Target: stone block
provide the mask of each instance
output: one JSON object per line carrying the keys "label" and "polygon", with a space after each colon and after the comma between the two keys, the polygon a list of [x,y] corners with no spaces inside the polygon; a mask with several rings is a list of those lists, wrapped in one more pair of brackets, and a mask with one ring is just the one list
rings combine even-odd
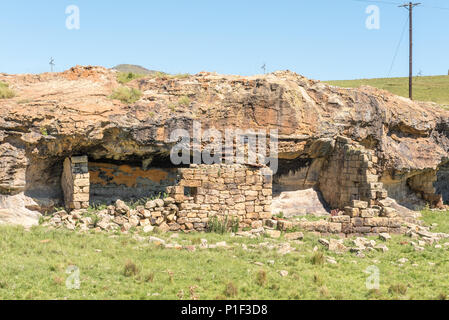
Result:
{"label": "stone block", "polygon": [[354,228],[354,232],[363,234],[370,233],[371,231],[371,227],[367,227],[365,226],[363,227],[356,227]]}
{"label": "stone block", "polygon": [[290,221],[282,220],[278,220],[277,226],[278,228],[278,230],[285,231],[289,230],[293,228],[293,223]]}
{"label": "stone block", "polygon": [[360,211],[360,216],[363,218],[370,218],[375,217],[375,211],[371,209],[364,209]]}
{"label": "stone block", "polygon": [[345,215],[348,215],[350,217],[355,217],[359,216],[359,209],[357,208],[349,207],[349,206],[344,208],[345,212]]}
{"label": "stone block", "polygon": [[352,223],[354,227],[362,227],[364,223],[364,219],[362,218],[356,217],[351,219],[351,223]]}
{"label": "stone block", "polygon": [[333,233],[341,233],[342,231],[342,224],[340,223],[336,223],[330,222],[328,225],[328,232]]}
{"label": "stone block", "polygon": [[368,202],[364,201],[357,200],[353,200],[352,203],[352,207],[355,208],[362,209],[366,209],[368,206]]}
{"label": "stone block", "polygon": [[351,217],[347,215],[343,215],[341,216],[334,216],[330,217],[330,222],[337,223],[350,223],[351,219]]}
{"label": "stone block", "polygon": [[74,156],[72,157],[71,158],[71,163],[73,164],[88,163],[88,157],[86,156]]}

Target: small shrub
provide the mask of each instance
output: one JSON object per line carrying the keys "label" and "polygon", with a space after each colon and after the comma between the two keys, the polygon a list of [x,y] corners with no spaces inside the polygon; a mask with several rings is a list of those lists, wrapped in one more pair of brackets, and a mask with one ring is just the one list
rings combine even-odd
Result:
{"label": "small shrub", "polygon": [[440,293],[437,298],[437,300],[448,300],[448,298],[447,294],[443,293]]}
{"label": "small shrub", "polygon": [[0,83],[0,99],[9,99],[14,97],[15,95],[14,91],[9,88],[9,84],[1,82]]}
{"label": "small shrub", "polygon": [[237,233],[239,230],[240,225],[239,224],[240,222],[238,217],[234,217],[231,221],[231,230],[233,233]]}
{"label": "small shrub", "polygon": [[65,280],[61,277],[55,276],[53,279],[54,283],[57,285],[61,285],[64,281]]}
{"label": "small shrub", "polygon": [[381,291],[378,289],[372,289],[368,291],[367,296],[370,297],[378,299],[380,299],[382,295]]}
{"label": "small shrub", "polygon": [[118,87],[112,94],[109,98],[112,99],[120,100],[121,102],[130,104],[135,102],[139,100],[141,98],[142,94],[139,89],[124,87]]}
{"label": "small shrub", "polygon": [[182,96],[178,101],[178,105],[183,106],[187,106],[185,107],[189,106],[191,101],[190,100],[187,96]]}
{"label": "small shrub", "polygon": [[154,77],[159,78],[165,78],[170,76],[166,73],[158,71],[158,73],[157,71],[154,75]]}
{"label": "small shrub", "polygon": [[44,136],[48,136],[48,132],[46,128],[45,127],[41,127],[40,129],[40,133]]}
{"label": "small shrub", "polygon": [[186,78],[190,76],[191,75],[187,73],[173,74],[175,75],[162,72],[159,71],[155,73],[147,76],[150,76],[148,77],[167,79],[182,79]]}
{"label": "small shrub", "polygon": [[329,296],[329,292],[328,288],[324,285],[325,286],[320,287],[319,292],[320,296],[324,298],[325,298]]}
{"label": "small shrub", "polygon": [[213,216],[209,221],[207,225],[207,232],[212,233],[216,233],[223,234],[226,232],[227,216],[225,220],[225,221],[218,219],[218,217],[217,216]]}
{"label": "small shrub", "polygon": [[96,228],[101,219],[100,218],[98,215],[92,215],[92,224],[94,228]]}
{"label": "small shrub", "polygon": [[173,285],[174,281],[174,272],[170,271],[171,270],[167,270],[167,271],[169,278],[170,283],[172,283]]}
{"label": "small shrub", "polygon": [[128,277],[137,275],[139,271],[138,268],[132,261],[128,260],[125,265],[124,268],[124,273],[123,271],[124,276]]}
{"label": "small shrub", "polygon": [[267,282],[267,274],[265,270],[259,270],[256,276],[256,281],[259,286],[265,286],[265,285]]}
{"label": "small shrub", "polygon": [[225,288],[224,295],[227,297],[236,297],[238,293],[238,288],[233,282],[229,282],[226,286]]}
{"label": "small shrub", "polygon": [[237,217],[232,217],[231,220],[227,214],[225,217],[220,219],[216,216],[212,217],[209,221],[207,225],[206,231],[210,233],[213,233],[224,234],[228,232],[237,232],[239,229],[239,218]]}
{"label": "small shrub", "polygon": [[318,251],[313,254],[311,258],[311,263],[314,265],[320,265],[324,264],[325,260],[324,254],[322,252]]}
{"label": "small shrub", "polygon": [[145,282],[153,282],[154,280],[154,275],[155,277],[154,273],[151,272],[151,273],[146,274],[144,278]]}
{"label": "small shrub", "polygon": [[177,296],[179,300],[183,300],[184,298],[184,292],[185,291],[181,290],[177,293],[176,297]]}
{"label": "small shrub", "polygon": [[188,78],[191,75],[187,73],[179,73],[181,74],[176,74],[172,76],[173,78],[180,79]]}
{"label": "small shrub", "polygon": [[149,114],[149,117],[154,118],[155,114],[154,112],[149,112],[148,116]]}
{"label": "small shrub", "polygon": [[392,293],[403,295],[405,295],[407,292],[408,288],[405,284],[401,283],[396,283],[398,284],[392,284],[389,288],[389,292]]}
{"label": "small shrub", "polygon": [[281,288],[280,287],[279,285],[275,283],[276,284],[272,284],[270,288],[272,291],[277,291]]}
{"label": "small shrub", "polygon": [[322,285],[323,283],[323,281],[320,275],[316,273],[313,276],[313,282],[318,285]]}
{"label": "small shrub", "polygon": [[137,79],[141,78],[145,76],[144,74],[138,74],[130,72],[121,72],[117,74],[117,80],[119,83],[124,84],[129,82],[135,79]]}

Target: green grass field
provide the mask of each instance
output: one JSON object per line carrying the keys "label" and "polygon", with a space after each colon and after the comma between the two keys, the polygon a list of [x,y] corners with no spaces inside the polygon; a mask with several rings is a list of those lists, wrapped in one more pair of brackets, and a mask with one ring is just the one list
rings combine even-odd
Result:
{"label": "green grass field", "polygon": [[[132,235],[115,235],[99,233],[82,234],[63,230],[50,230],[43,227],[36,227],[28,231],[18,227],[0,227],[0,299],[445,299],[449,294],[449,259],[448,246],[438,249],[428,245],[425,251],[415,251],[406,236],[395,236],[386,243],[390,250],[385,253],[377,252],[366,252],[366,258],[360,258],[351,253],[338,254],[326,251],[312,234],[307,234],[301,243],[290,243],[299,250],[283,255],[258,244],[265,241],[276,246],[286,241],[282,239],[249,239],[211,233],[181,235],[176,239],[170,239],[182,245],[198,245],[201,238],[206,238],[210,244],[225,240],[231,248],[197,249],[194,253],[186,250],[167,249],[156,243],[136,238]],[[438,223],[438,231],[449,232],[449,213],[424,212],[424,219],[428,224]],[[368,290],[365,284],[368,277],[367,268],[374,266],[379,269],[380,290]],[[68,289],[65,282],[75,274],[66,274],[71,265],[79,269],[80,289]],[[338,264],[326,263],[326,257],[333,257]],[[169,240],[171,233],[154,235]],[[289,276],[281,277],[279,270],[287,270]],[[397,261],[401,258],[407,258],[408,262],[401,264]],[[241,244],[248,246],[246,251]]]}
{"label": "green grass field", "polygon": [[[435,102],[449,108],[449,76],[423,76],[421,77],[415,77],[413,81],[414,85],[414,99],[421,101],[430,101]],[[350,80],[328,81],[325,82],[336,86],[357,88],[363,85],[367,85],[386,90],[401,96],[408,97],[408,78],[404,77],[405,78],[388,78],[370,79]]]}

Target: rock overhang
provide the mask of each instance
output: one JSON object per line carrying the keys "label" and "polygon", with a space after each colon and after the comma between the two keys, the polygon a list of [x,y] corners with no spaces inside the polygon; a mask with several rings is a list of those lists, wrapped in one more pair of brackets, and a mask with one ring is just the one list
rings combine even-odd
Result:
{"label": "rock overhang", "polygon": [[[0,172],[1,193],[17,193],[46,185],[57,186],[57,179],[50,174],[53,169],[61,166],[64,159],[73,155],[86,154],[93,159],[108,159],[120,161],[139,161],[155,156],[167,156],[173,144],[169,140],[170,132],[177,128],[191,130],[193,121],[200,121],[204,128],[278,129],[279,158],[288,160],[301,159],[325,159],[329,154],[338,135],[345,136],[374,151],[379,160],[377,168],[383,181],[401,182],[410,178],[409,171],[416,175],[423,174],[430,169],[437,173],[447,160],[449,147],[449,112],[433,104],[414,102],[375,88],[343,89],[305,78],[289,71],[249,77],[220,75],[212,73],[202,73],[183,78],[169,77],[149,77],[132,81],[125,85],[141,90],[143,94],[141,99],[130,105],[108,98],[113,90],[121,86],[117,81],[115,72],[99,67],[76,67],[62,73],[35,75],[0,75],[0,81],[6,81],[18,93],[16,98],[0,101],[0,147],[3,166]],[[189,103],[179,103],[186,96]]]}

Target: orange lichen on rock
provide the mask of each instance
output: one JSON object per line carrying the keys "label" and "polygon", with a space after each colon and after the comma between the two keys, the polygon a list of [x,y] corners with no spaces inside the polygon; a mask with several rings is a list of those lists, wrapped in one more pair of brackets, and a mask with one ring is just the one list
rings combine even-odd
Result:
{"label": "orange lichen on rock", "polygon": [[138,167],[134,167],[127,165],[118,165],[107,163],[89,163],[90,181],[91,184],[100,184],[104,186],[109,184],[124,185],[128,187],[133,187],[137,185],[138,179],[147,179],[159,184],[162,181],[168,179],[168,172],[160,169],[153,169],[143,170]]}
{"label": "orange lichen on rock", "polygon": [[88,79],[101,81],[101,76],[109,72],[105,69],[100,67],[90,66],[80,66],[76,65],[78,66],[73,67],[66,71],[62,72],[62,76],[69,80]]}

